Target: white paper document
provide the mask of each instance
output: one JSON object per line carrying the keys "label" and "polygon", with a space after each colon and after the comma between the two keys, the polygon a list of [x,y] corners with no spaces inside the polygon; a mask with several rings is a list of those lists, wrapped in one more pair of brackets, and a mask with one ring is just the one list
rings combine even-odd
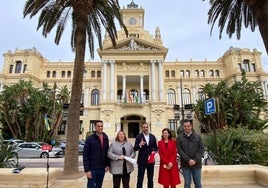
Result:
{"label": "white paper document", "polygon": [[130,157],[124,156],[124,159],[134,165],[138,164],[137,163],[136,159],[134,159]]}

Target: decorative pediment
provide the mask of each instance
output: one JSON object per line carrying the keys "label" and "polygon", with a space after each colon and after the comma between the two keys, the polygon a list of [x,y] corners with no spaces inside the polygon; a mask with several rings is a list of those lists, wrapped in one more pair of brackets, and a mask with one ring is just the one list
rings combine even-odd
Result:
{"label": "decorative pediment", "polygon": [[139,44],[132,38],[129,43],[125,45],[120,48],[117,49],[126,50],[157,50],[157,48],[150,46],[146,46],[143,44]]}
{"label": "decorative pediment", "polygon": [[161,46],[158,46],[154,44],[147,41],[145,41],[141,39],[133,37],[120,41],[118,41],[116,47],[108,46],[102,50],[115,50],[132,51],[154,51],[161,50],[165,50],[167,49]]}

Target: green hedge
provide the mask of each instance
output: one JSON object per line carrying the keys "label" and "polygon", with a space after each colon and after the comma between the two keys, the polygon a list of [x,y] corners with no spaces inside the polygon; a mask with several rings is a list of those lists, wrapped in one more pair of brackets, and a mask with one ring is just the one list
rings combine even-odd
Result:
{"label": "green hedge", "polygon": [[208,149],[213,152],[216,156],[218,164],[258,164],[268,166],[268,136],[260,131],[254,130],[250,130],[246,128],[238,128],[236,129],[230,129],[222,131],[217,131],[214,135],[213,133],[207,134],[205,138],[204,137],[204,142]]}
{"label": "green hedge", "polygon": [[237,141],[241,142],[242,148],[240,151],[240,160],[242,164],[258,164],[268,166],[268,135],[267,135],[260,131],[244,129],[242,128],[238,128],[240,129],[234,130],[237,132],[238,138],[241,138]]}

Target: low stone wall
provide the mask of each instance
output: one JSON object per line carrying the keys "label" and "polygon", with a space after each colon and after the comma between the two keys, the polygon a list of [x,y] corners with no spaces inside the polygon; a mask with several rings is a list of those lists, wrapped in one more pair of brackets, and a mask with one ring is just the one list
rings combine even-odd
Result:
{"label": "low stone wall", "polygon": [[[0,168],[0,187],[3,188],[45,188],[47,184],[47,169],[45,168],[27,168],[23,169],[20,173],[12,173],[13,169],[9,168]],[[49,186],[54,183],[55,183],[61,173],[62,173],[62,169],[56,168],[50,168],[49,171],[49,179],[48,184]]]}
{"label": "low stone wall", "polygon": [[[257,165],[216,165],[214,166],[203,166],[202,173],[202,183],[204,187],[213,187],[216,185],[219,187],[232,187],[232,185],[239,185],[236,187],[240,187],[244,185],[262,185],[260,186],[251,186],[254,187],[268,187],[268,167]],[[4,168],[0,169],[0,188],[45,188],[47,181],[47,172],[46,168],[26,168],[18,174],[12,173],[12,169]],[[50,168],[49,173],[49,188],[75,188],[86,187],[86,183],[87,181],[85,177],[80,178],[76,180],[71,179],[65,180],[59,178],[62,173],[62,168]],[[104,188],[110,188],[112,184],[112,177],[109,173],[105,175]],[[131,174],[132,178],[130,183],[132,188],[136,183],[136,175],[137,169]],[[158,166],[156,166],[155,173],[155,188],[162,187],[161,185],[157,184],[158,170]],[[146,177],[145,180],[144,185],[146,185]]]}
{"label": "low stone wall", "polygon": [[265,167],[257,165],[255,169],[255,178],[256,182],[264,186],[268,187],[268,167]]}
{"label": "low stone wall", "polygon": [[240,184],[238,185],[245,184],[259,184],[268,187],[268,167],[263,166],[259,165],[212,165],[210,166],[204,166],[202,172],[202,181],[204,185],[212,184],[219,185],[226,185],[226,183],[233,184],[231,185]]}

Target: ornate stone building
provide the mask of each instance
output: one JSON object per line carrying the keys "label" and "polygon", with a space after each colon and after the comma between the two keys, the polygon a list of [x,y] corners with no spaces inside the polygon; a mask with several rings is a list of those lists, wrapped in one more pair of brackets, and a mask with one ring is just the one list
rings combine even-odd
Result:
{"label": "ornate stone building", "polygon": [[[85,66],[83,88],[83,96],[82,100],[84,108],[83,114],[81,117],[81,133],[80,138],[84,139],[87,131],[92,131],[94,121],[100,119],[104,121],[104,130],[112,139],[120,128],[125,131],[129,138],[134,138],[140,131],[140,124],[145,121],[150,123],[152,132],[160,138],[162,128],[168,127],[174,130],[178,127],[177,123],[182,117],[182,111],[184,118],[192,118],[195,126],[199,125],[198,121],[193,119],[193,115],[188,107],[201,97],[200,88],[207,83],[217,84],[220,81],[224,80],[231,84],[235,81],[241,79],[241,71],[243,68],[246,72],[248,80],[253,81],[258,80],[262,82],[264,95],[268,97],[267,82],[268,74],[264,72],[261,60],[261,53],[255,49],[251,51],[247,49],[230,48],[220,57],[214,61],[183,61],[165,62],[165,58],[168,52],[167,48],[163,46],[160,29],[157,27],[153,35],[144,29],[144,9],[140,8],[133,2],[122,9],[123,20],[127,27],[129,32],[127,37],[122,29],[118,33],[117,48],[113,48],[107,33],[103,42],[103,50],[97,49],[102,62],[85,62]],[[4,54],[3,70],[0,74],[0,92],[3,88],[3,85],[17,83],[19,79],[32,80],[35,87],[40,87],[43,81],[52,86],[56,82],[59,87],[66,85],[71,89],[73,69],[73,62],[51,62],[44,57],[35,48],[22,50],[17,49],[13,52],[9,51]],[[64,120],[58,133],[60,138],[63,139],[66,133],[66,123]],[[179,111],[174,110],[174,106],[181,106]]]}

